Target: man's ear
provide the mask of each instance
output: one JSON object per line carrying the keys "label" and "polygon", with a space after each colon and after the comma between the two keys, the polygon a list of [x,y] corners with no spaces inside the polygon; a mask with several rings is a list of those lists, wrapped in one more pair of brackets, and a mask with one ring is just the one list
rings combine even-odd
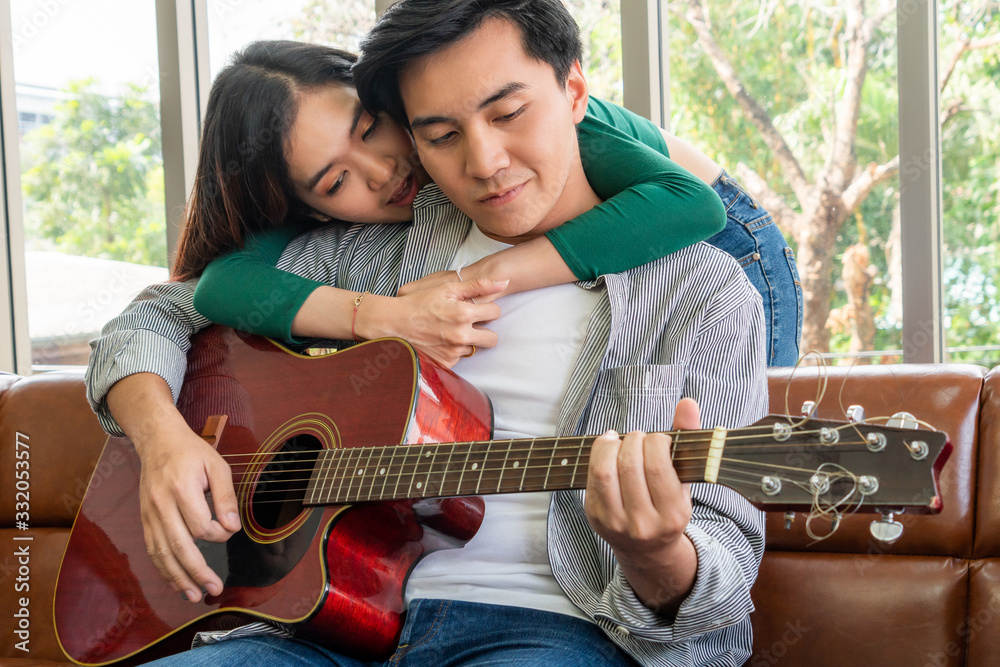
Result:
{"label": "man's ear", "polygon": [[573,115],[573,122],[576,124],[581,122],[585,116],[589,101],[589,93],[587,83],[582,71],[580,63],[577,59],[571,67],[567,80],[565,88],[570,102]]}

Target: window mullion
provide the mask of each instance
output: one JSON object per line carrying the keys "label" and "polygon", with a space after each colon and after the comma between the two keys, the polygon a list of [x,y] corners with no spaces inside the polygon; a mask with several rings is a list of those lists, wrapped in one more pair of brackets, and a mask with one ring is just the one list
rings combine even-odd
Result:
{"label": "window mullion", "polygon": [[208,63],[207,32],[207,5],[205,0],[156,0],[159,71],[159,79],[167,243],[169,261],[172,266],[179,233],[184,221],[184,212],[187,199],[193,185],[197,165],[201,108],[201,89],[207,86]]}
{"label": "window mullion", "polygon": [[941,265],[942,227],[941,151],[937,62],[937,9],[935,0],[905,0],[897,4],[898,81],[900,176],[900,200],[902,260],[903,344],[904,362],[943,362],[944,354],[942,269]]}
{"label": "window mullion", "polygon": [[0,336],[0,370],[27,375],[31,374],[31,348],[28,323],[23,214],[20,174],[19,139],[13,57],[13,37],[10,0],[0,0],[0,140],[3,177],[0,181],[0,200],[3,206],[3,248],[0,253],[0,325],[9,335]]}

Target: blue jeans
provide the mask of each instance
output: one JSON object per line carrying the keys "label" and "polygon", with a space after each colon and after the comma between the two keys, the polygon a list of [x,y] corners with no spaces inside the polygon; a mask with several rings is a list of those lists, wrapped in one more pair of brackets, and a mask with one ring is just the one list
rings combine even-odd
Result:
{"label": "blue jeans", "polygon": [[158,667],[302,667],[320,665],[343,667],[524,667],[636,667],[637,663],[609,640],[597,626],[581,619],[560,614],[516,607],[441,600],[422,599],[411,602],[396,652],[384,662],[364,662],[340,655],[309,642],[264,636],[228,640],[175,655],[149,664]]}
{"label": "blue jeans", "polygon": [[803,313],[802,289],[793,253],[770,215],[724,170],[712,187],[720,197],[727,211],[727,223],[725,228],[707,241],[735,258],[762,297],[766,328],[767,366],[793,366],[798,359]]}

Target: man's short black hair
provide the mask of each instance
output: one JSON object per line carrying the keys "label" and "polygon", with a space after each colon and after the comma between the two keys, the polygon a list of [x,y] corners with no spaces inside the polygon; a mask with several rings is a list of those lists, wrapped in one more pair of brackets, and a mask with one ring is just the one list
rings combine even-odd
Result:
{"label": "man's short black hair", "polygon": [[357,90],[362,104],[372,113],[385,112],[398,123],[409,127],[398,84],[399,75],[415,60],[446,48],[478,29],[486,19],[499,18],[518,28],[522,37],[522,45],[527,56],[552,65],[559,84],[564,86],[574,62],[582,58],[582,50],[578,27],[560,0],[403,0],[389,8],[361,45],[361,55],[353,69]]}

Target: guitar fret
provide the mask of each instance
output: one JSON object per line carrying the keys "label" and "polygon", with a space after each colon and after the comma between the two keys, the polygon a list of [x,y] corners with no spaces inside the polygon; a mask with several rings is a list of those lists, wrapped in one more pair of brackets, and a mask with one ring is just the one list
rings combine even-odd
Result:
{"label": "guitar fret", "polygon": [[379,476],[383,478],[383,489],[384,487],[385,469],[382,462],[386,447],[373,448],[373,455],[376,450],[378,451],[378,462],[371,461],[372,478],[371,482],[368,486],[368,500],[377,499],[382,495],[374,496],[375,484]]}
{"label": "guitar fret", "polygon": [[352,492],[355,479],[355,466],[354,459],[357,452],[357,448],[349,448],[343,474],[349,480],[347,490],[343,497],[345,502],[352,502]]}
{"label": "guitar fret", "polygon": [[527,472],[530,466],[530,460],[535,441],[535,439],[531,439],[527,453],[525,458],[524,469],[522,473],[521,481],[519,487],[519,491],[523,491],[524,484]]}
{"label": "guitar fret", "polygon": [[[462,468],[459,472],[459,477],[455,489],[456,495],[462,495],[461,489],[465,474],[470,464],[469,460],[472,450],[472,443],[466,443],[466,454],[465,461]],[[452,447],[457,447],[457,444]]]}
{"label": "guitar fret", "polygon": [[479,494],[484,474],[490,466],[488,450],[489,441],[466,442],[468,449],[464,474],[469,477],[469,481],[460,480],[458,491],[460,495],[474,495]]}
{"label": "guitar fret", "polygon": [[549,489],[548,485],[549,477],[551,473],[555,457],[555,450],[557,446],[557,439],[551,439],[550,441],[551,452],[549,458],[549,462],[546,467],[546,473],[542,485],[542,489]]}
{"label": "guitar fret", "polygon": [[576,469],[579,457],[573,453],[575,449],[570,439],[553,439],[553,450],[552,463],[546,479],[546,489],[570,489],[575,488],[573,484],[576,474]]}
{"label": "guitar fret", "polygon": [[475,493],[479,494],[482,486],[483,478],[485,472],[489,465],[492,441],[486,441],[486,450],[484,453],[483,463],[479,472],[479,478],[476,485]]}
{"label": "guitar fret", "polygon": [[507,470],[507,464],[510,452],[511,446],[512,441],[508,441],[508,445],[505,449],[505,453],[503,462],[498,476],[498,480],[496,492],[500,493],[504,477]]}
{"label": "guitar fret", "polygon": [[[333,470],[329,480],[329,486],[325,488],[325,502],[334,502],[334,498],[338,502],[342,502],[343,482],[341,467],[347,452],[342,448],[329,451],[336,452],[331,454],[336,460],[336,468]],[[335,496],[333,486],[339,481],[339,485]]]}
{"label": "guitar fret", "polygon": [[576,461],[573,467],[573,473],[570,482],[570,488],[576,488],[575,483],[577,472],[580,466],[580,460],[586,439],[585,436],[580,438],[577,447],[577,452]]}
{"label": "guitar fret", "polygon": [[[422,470],[423,462],[431,457],[434,445],[411,445],[406,454],[407,466],[411,465],[409,461],[411,458],[411,453],[414,459],[412,463],[412,470],[408,471],[409,483],[408,489],[406,497],[411,498],[423,497],[423,491],[426,485],[426,480],[422,482],[416,481],[418,475]],[[430,468],[428,466],[427,471],[429,477]]]}
{"label": "guitar fret", "polygon": [[316,487],[322,476],[321,468],[323,464],[320,459],[322,452],[319,452],[317,456],[317,460],[312,469],[307,484],[306,499],[303,504],[307,505],[314,504],[316,495]]}
{"label": "guitar fret", "polygon": [[444,465],[440,479],[437,495],[444,495],[444,486],[448,475],[448,471],[451,470],[451,464],[455,451],[456,443],[451,443],[451,447],[448,456],[448,458]]}
{"label": "guitar fret", "polygon": [[[386,496],[386,489],[388,481],[393,474],[393,466],[397,447],[393,446],[382,449],[388,449],[390,452],[390,459],[388,464],[386,467],[386,474],[383,475],[383,482],[380,497],[385,500]],[[381,464],[381,457],[380,459],[380,466]]]}

